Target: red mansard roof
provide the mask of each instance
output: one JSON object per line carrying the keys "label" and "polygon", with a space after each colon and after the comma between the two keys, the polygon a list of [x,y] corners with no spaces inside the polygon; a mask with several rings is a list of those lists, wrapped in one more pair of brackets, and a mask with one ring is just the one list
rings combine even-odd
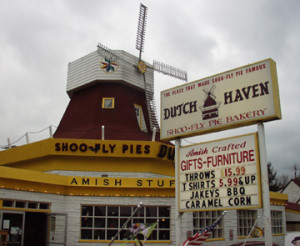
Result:
{"label": "red mansard roof", "polygon": [[[152,131],[149,130],[150,126],[145,93],[143,90],[133,88],[121,83],[109,81],[110,82],[99,83],[76,92],[72,97],[60,123],[54,135],[55,138],[91,139],[102,139],[102,125],[105,125],[105,140],[128,140],[151,141],[152,137]],[[148,131],[147,133],[141,131],[138,124],[134,107],[134,103],[142,107],[144,116]],[[114,109],[102,109],[102,98],[110,98],[114,98],[115,102]],[[159,141],[159,132],[156,135],[156,141]]]}

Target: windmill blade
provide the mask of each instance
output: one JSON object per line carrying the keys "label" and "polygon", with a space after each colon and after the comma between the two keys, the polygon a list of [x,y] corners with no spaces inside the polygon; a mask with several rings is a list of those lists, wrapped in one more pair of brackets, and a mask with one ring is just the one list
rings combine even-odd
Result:
{"label": "windmill blade", "polygon": [[146,81],[146,76],[144,73],[143,75],[145,90],[146,99],[148,112],[149,120],[151,131],[155,131],[154,130],[155,127],[156,131],[159,131],[159,126],[157,114],[156,105],[154,97],[154,91],[153,84],[148,84]]}
{"label": "windmill blade", "polygon": [[216,85],[213,85],[211,89],[210,88],[210,93],[213,93],[216,87]]}
{"label": "windmill blade", "polygon": [[216,97],[214,94],[210,93],[210,97],[214,99],[215,101]]}
{"label": "windmill blade", "polygon": [[205,88],[204,87],[203,92],[208,95],[209,93],[209,91]]}
{"label": "windmill blade", "polygon": [[141,55],[144,50],[145,31],[146,27],[147,9],[147,8],[145,5],[141,4],[140,5],[140,9],[139,16],[137,33],[136,44],[136,49],[140,51],[139,54],[139,62],[141,59]]}
{"label": "windmill blade", "polygon": [[181,80],[187,81],[187,72],[171,66],[154,60],[153,63],[153,69],[156,71],[172,77],[174,77]]}
{"label": "windmill blade", "polygon": [[112,50],[105,46],[99,43],[98,43],[97,47],[97,51],[98,53],[101,57],[105,57],[113,60],[114,61],[118,61],[123,65],[129,68],[131,68],[135,66],[129,62],[125,59],[124,59],[113,52]]}

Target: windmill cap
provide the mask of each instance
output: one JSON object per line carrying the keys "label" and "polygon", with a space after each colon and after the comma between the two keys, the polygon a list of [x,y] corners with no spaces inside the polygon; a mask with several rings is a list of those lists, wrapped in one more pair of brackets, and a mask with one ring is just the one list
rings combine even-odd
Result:
{"label": "windmill cap", "polygon": [[299,240],[300,242],[300,236],[296,237],[295,237],[291,243],[294,243]]}

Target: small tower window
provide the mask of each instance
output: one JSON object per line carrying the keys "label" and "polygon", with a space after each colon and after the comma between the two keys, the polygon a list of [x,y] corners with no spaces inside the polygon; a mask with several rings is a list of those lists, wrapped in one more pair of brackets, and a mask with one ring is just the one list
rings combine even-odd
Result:
{"label": "small tower window", "polygon": [[105,109],[114,109],[114,98],[103,98],[102,101],[102,108]]}
{"label": "small tower window", "polygon": [[136,113],[137,122],[141,131],[147,132],[147,129],[143,113],[142,107],[140,105],[134,104],[135,113]]}

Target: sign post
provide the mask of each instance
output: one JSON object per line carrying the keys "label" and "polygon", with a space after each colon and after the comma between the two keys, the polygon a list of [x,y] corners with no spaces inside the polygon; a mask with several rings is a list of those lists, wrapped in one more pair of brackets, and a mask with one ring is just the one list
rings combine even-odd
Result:
{"label": "sign post", "polygon": [[264,127],[263,123],[259,122],[257,125],[258,130],[259,148],[260,152],[261,172],[262,182],[263,204],[263,216],[265,241],[267,246],[272,246],[272,237],[271,222],[270,205],[269,184],[268,178],[267,161],[266,147],[265,136]]}
{"label": "sign post", "polygon": [[[179,149],[181,145],[181,141],[179,138],[175,140],[175,179],[176,184],[175,189],[175,199],[178,199],[180,191],[180,185],[176,180],[180,179],[179,178],[178,176],[179,176],[177,171],[179,166],[179,158],[178,153],[179,155]],[[182,214],[179,210],[179,202],[176,201],[175,203],[176,213],[176,246],[180,246],[181,244],[181,235],[182,231],[181,227],[182,221]]]}

